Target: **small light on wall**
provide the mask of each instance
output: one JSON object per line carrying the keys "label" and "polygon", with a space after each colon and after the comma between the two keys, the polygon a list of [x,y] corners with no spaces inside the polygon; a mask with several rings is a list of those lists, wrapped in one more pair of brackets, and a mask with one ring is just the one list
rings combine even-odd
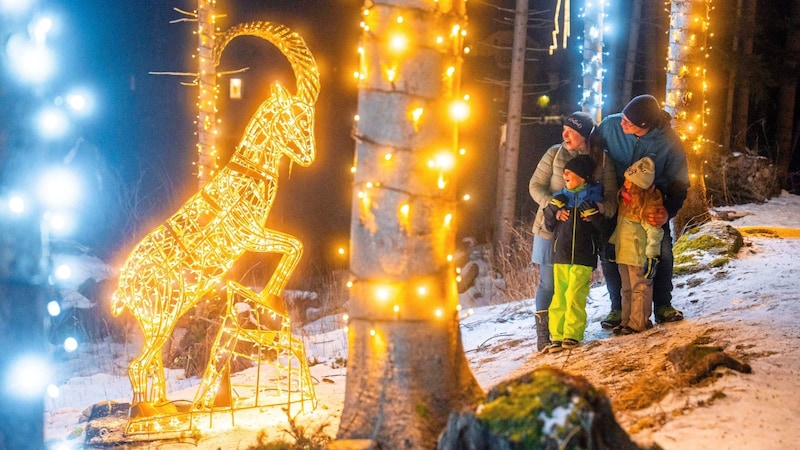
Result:
{"label": "small light on wall", "polygon": [[242,99],[242,80],[239,78],[231,78],[229,86],[229,97],[232,99]]}

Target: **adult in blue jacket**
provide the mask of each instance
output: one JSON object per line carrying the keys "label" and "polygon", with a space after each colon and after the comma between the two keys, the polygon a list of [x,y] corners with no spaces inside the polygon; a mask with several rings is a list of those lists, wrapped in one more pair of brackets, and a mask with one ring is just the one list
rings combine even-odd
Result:
{"label": "adult in blue jacket", "polygon": [[[683,319],[683,313],[672,306],[672,285],[673,267],[672,238],[668,221],[675,216],[686,198],[690,182],[685,151],[682,142],[670,123],[672,118],[667,112],[662,110],[656,99],[650,95],[640,95],[631,100],[620,113],[607,116],[596,129],[597,139],[595,144],[601,146],[613,161],[620,186],[625,170],[643,157],[650,157],[655,163],[655,186],[664,194],[663,206],[648,211],[647,220],[650,224],[664,228],[660,258],[653,284],[653,307],[656,323],[679,321]],[[613,249],[601,256],[601,264],[611,300],[611,311],[601,324],[604,328],[612,328],[620,324],[621,316],[621,281],[617,265],[609,257]],[[608,220],[607,224],[616,224],[616,220]]]}

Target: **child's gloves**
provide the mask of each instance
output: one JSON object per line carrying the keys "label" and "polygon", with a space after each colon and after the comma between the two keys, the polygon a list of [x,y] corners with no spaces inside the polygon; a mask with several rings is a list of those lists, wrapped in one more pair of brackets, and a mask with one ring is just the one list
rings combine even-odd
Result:
{"label": "child's gloves", "polygon": [[591,217],[596,215],[600,213],[597,203],[590,201],[586,201],[580,204],[578,209],[581,217],[586,220],[590,220]]}
{"label": "child's gloves", "polygon": [[657,267],[659,263],[659,257],[650,258],[648,257],[643,268],[642,274],[648,279],[653,279],[656,273]]}
{"label": "child's gloves", "polygon": [[566,207],[568,200],[567,196],[564,194],[559,194],[551,198],[550,204],[556,207],[556,209],[560,209]]}

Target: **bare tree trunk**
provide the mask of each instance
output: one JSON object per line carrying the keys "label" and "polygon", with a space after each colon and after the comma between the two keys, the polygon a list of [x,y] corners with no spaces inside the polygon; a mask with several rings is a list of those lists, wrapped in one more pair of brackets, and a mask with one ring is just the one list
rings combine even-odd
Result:
{"label": "bare tree trunk", "polygon": [[517,175],[519,156],[519,149],[522,103],[527,35],[528,11],[528,0],[516,0],[511,71],[505,143],[501,147],[501,155],[499,159],[498,186],[498,213],[494,228],[494,241],[498,249],[507,247],[510,243],[513,224],[515,216]]}
{"label": "bare tree trunk", "polygon": [[[449,163],[457,153],[457,128],[444,112],[459,95],[463,42],[461,31],[466,24],[465,1],[405,0],[366,1],[364,7],[358,112],[356,158],[351,229],[351,281],[348,337],[349,349],[345,402],[338,433],[338,439],[372,439],[381,448],[434,448],[450,412],[470,405],[483,394],[470,370],[461,343],[455,273],[452,258],[455,247],[455,228],[452,216],[455,200],[454,173]],[[450,36],[445,42],[435,45],[437,36]],[[390,44],[410,44],[405,49]]]}
{"label": "bare tree trunk", "polygon": [[800,12],[800,0],[793,0],[787,17],[791,20],[787,33],[786,55],[783,59],[783,66],[780,72],[780,88],[778,101],[777,136],[778,151],[777,164],[777,175],[780,186],[786,186],[790,166],[795,149],[793,138],[795,104],[800,66],[800,20],[798,16]]}
{"label": "bare tree trunk", "polygon": [[639,41],[643,42],[644,54],[644,78],[645,92],[650,93],[661,92],[665,89],[664,66],[667,55],[668,41],[669,17],[662,2],[651,2],[643,4],[643,15],[640,21],[643,28],[647,30]]}
{"label": "bare tree trunk", "polygon": [[[666,109],[675,119],[676,130],[683,140],[686,150],[691,184],[686,201],[674,220],[676,239],[686,227],[701,224],[709,220],[709,216],[703,168],[704,153],[703,141],[705,106],[705,59],[709,8],[706,0],[672,0],[670,11],[670,43],[668,52],[667,75]],[[693,19],[699,17],[699,22]]]}
{"label": "bare tree trunk", "polygon": [[198,105],[197,130],[198,140],[197,149],[198,153],[197,170],[198,183],[201,188],[212,178],[217,169],[217,156],[216,152],[214,130],[216,118],[216,68],[213,55],[215,40],[215,14],[213,6],[216,3],[208,0],[198,0],[197,14],[198,22]]}
{"label": "bare tree trunk", "polygon": [[[727,82],[727,88],[723,124],[720,141],[724,147],[729,146],[732,150],[736,150],[731,139],[734,108],[734,99],[736,98],[737,86],[737,71],[732,67],[728,73]],[[743,26],[742,17],[743,0],[737,0],[735,10],[735,19],[733,29],[731,35],[731,53],[735,54],[739,51],[740,41]]]}
{"label": "bare tree trunk", "polygon": [[[736,104],[732,105],[733,111],[733,121],[730,132],[735,133],[733,137],[732,148],[738,151],[743,151],[747,145],[747,140],[748,116],[750,108],[750,83],[746,80],[742,78],[741,74],[734,74],[735,77],[733,87],[735,91]],[[753,42],[755,34],[756,20],[756,0],[745,0],[742,4],[742,10],[741,25],[739,28],[739,42],[741,49],[739,50],[744,58],[739,58],[740,61],[747,61],[749,57],[753,54]],[[721,141],[727,143],[731,141]]]}
{"label": "bare tree trunk", "polygon": [[634,79],[638,51],[639,33],[641,24],[642,8],[642,0],[633,0],[631,10],[630,25],[627,54],[625,63],[625,67],[623,77],[623,84],[621,90],[621,99],[623,104],[632,98],[632,87]]}

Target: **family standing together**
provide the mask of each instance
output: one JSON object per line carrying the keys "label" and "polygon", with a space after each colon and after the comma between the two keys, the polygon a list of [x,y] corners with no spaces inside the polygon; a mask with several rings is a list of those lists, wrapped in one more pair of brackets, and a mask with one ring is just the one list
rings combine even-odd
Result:
{"label": "family standing together", "polygon": [[599,259],[610,297],[610,311],[600,324],[615,334],[633,334],[652,327],[651,315],[659,323],[683,320],[683,314],[671,305],[673,268],[672,237],[668,221],[677,214],[687,196],[689,178],[685,152],[679,137],[671,126],[671,118],[651,95],[641,95],[631,100],[620,113],[607,116],[599,125],[586,113],[576,112],[565,118],[562,129],[562,142],[549,148],[539,162],[529,184],[530,195],[539,206],[534,222],[532,260],[539,268],[539,283],[535,294],[537,346],[538,351],[554,353],[581,345],[586,327],[586,300],[589,294],[591,275]]}

